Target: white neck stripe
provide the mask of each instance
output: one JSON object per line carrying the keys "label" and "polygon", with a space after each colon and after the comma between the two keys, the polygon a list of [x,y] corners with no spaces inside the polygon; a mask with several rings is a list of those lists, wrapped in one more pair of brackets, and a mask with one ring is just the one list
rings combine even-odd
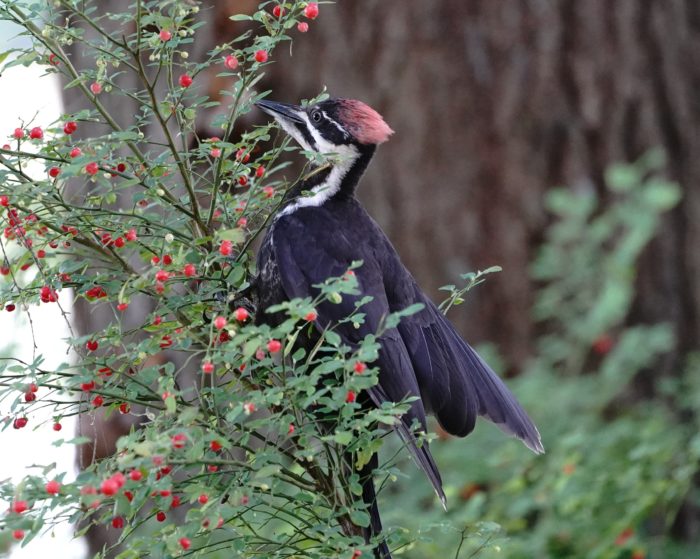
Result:
{"label": "white neck stripe", "polygon": [[290,214],[302,207],[319,207],[339,192],[343,179],[351,168],[359,156],[359,153],[354,146],[341,146],[352,148],[352,153],[347,153],[348,156],[334,164],[325,180],[312,188],[310,192],[314,194],[307,196],[303,196],[296,199],[278,213],[274,219]]}

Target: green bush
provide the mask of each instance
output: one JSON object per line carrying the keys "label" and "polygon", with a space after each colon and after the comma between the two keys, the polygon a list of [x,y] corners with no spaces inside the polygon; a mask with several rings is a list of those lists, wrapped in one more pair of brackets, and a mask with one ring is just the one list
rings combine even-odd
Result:
{"label": "green bush", "polygon": [[555,219],[532,267],[532,277],[540,286],[532,313],[542,332],[537,341],[535,355],[511,385],[540,428],[547,454],[535,456],[484,424],[467,440],[449,439],[436,442],[432,447],[445,478],[449,510],[447,518],[431,498],[429,488],[418,479],[408,482],[417,490],[384,496],[387,522],[405,518],[404,510],[424,510],[414,518],[414,531],[435,525],[406,557],[427,558],[457,547],[466,530],[460,557],[468,557],[478,549],[480,557],[640,559],[644,557],[688,557],[692,551],[669,538],[669,528],[697,470],[700,447],[697,424],[680,422],[683,411],[698,410],[698,362],[691,359],[675,380],[657,378],[655,398],[640,397],[634,390],[634,380],[641,371],[653,371],[659,358],[674,347],[674,333],[668,324],[630,324],[626,321],[635,293],[635,267],[640,254],[657,231],[661,214],[677,204],[680,188],[662,178],[663,157],[653,152],[634,164],[613,166],[607,176],[606,206],[594,194],[562,189],[551,191],[546,202]]}

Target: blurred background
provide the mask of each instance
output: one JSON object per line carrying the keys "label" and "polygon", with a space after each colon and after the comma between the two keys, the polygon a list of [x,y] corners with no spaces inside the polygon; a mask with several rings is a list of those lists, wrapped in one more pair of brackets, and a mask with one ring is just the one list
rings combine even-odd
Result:
{"label": "blurred background", "polygon": [[[467,441],[440,436],[434,451],[446,481],[450,512],[445,515],[410,462],[401,466],[405,475],[416,478],[389,485],[379,501],[387,524],[405,525],[421,538],[405,557],[465,556],[639,559],[700,557],[700,494],[698,487],[700,384],[699,376],[700,251],[700,4],[695,0],[500,0],[344,0],[321,6],[320,16],[287,52],[278,52],[261,88],[273,90],[271,98],[288,103],[315,96],[325,85],[332,96],[362,99],[382,114],[397,134],[379,150],[358,194],[391,239],[420,284],[438,301],[440,285],[461,283],[460,274],[498,264],[503,267],[449,316],[509,382],[539,425],[548,454],[537,458],[482,423]],[[198,36],[194,49],[200,53],[245,31],[244,23],[229,21],[229,14],[256,10],[257,0],[206,1],[200,15],[214,30]],[[136,112],[120,97],[111,111],[126,121]],[[208,94],[215,98],[227,84],[211,75]],[[124,9],[125,0],[99,0],[104,10]],[[206,117],[199,124],[202,137],[215,136]],[[83,329],[94,329],[89,315],[79,316]],[[65,99],[66,110],[78,110],[77,99]],[[82,52],[71,53],[80,67]],[[264,117],[252,114],[248,126]]]}

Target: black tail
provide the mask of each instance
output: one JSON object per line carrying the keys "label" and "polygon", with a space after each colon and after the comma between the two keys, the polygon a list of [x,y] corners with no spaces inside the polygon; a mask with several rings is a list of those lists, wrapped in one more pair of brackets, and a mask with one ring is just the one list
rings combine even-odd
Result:
{"label": "black tail", "polygon": [[[376,499],[376,495],[373,477],[373,472],[378,466],[378,455],[374,454],[368,463],[363,466],[358,473],[359,473],[363,491],[362,497],[370,516],[370,525],[363,530],[366,543],[370,543],[371,539],[381,534],[382,530],[382,526],[378,507]],[[388,545],[384,539],[374,548],[374,555],[375,559],[391,559],[391,554]]]}

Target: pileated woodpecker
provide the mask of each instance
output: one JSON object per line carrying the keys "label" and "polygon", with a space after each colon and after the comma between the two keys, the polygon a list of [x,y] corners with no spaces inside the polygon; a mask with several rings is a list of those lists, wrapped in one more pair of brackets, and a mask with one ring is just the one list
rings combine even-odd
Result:
{"label": "pileated woodpecker", "polygon": [[[398,402],[410,397],[416,397],[396,428],[419,466],[427,475],[444,506],[445,500],[440,474],[426,442],[418,443],[410,427],[415,422],[426,431],[426,412],[432,413],[448,433],[462,437],[473,431],[477,415],[485,416],[506,432],[520,439],[537,454],[544,451],[538,430],[503,382],[458,334],[452,325],[423,292],[403,264],[391,243],[355,197],[355,190],[378,145],[386,141],[393,132],[378,113],[359,100],[331,99],[306,107],[263,100],[256,103],[306,150],[336,156],[332,164],[291,189],[267,231],[258,256],[259,322],[276,322],[275,317],[264,313],[267,308],[293,298],[315,297],[318,293],[314,285],[345,273],[353,262],[362,261],[362,265],[355,271],[362,295],[355,297],[344,295],[340,303],[326,302],[318,306],[316,325],[319,333],[331,325],[351,348],[369,334],[375,333],[384,317],[416,303],[425,305],[421,311],[403,319],[397,327],[384,333],[380,340],[381,348],[375,365],[379,368],[379,383],[367,391],[367,405],[379,406],[386,401]],[[371,473],[379,464],[376,454],[360,473],[363,480],[363,498],[369,508],[371,523],[365,534],[366,540],[382,531]],[[353,313],[357,300],[368,295],[373,299],[361,308],[366,318],[359,328],[341,320]],[[390,559],[389,547],[382,540],[374,554],[380,559]]]}

